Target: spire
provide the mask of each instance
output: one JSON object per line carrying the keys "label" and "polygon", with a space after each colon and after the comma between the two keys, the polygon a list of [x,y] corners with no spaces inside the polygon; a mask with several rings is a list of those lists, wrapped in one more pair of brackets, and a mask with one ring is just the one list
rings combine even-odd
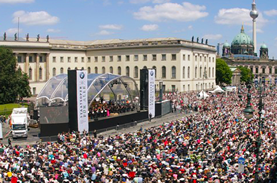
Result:
{"label": "spire", "polygon": [[244,33],[244,27],[242,23],[241,33]]}

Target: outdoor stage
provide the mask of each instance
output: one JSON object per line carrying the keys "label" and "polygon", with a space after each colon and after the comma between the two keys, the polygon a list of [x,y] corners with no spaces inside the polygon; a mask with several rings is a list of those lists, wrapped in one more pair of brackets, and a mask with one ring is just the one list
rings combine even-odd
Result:
{"label": "outdoor stage", "polygon": [[[67,109],[67,106],[60,106],[56,107],[41,107],[40,110],[40,137],[44,137],[55,136],[59,133],[66,132],[70,131],[69,130],[68,115]],[[137,121],[137,122],[145,120],[149,119],[148,118],[148,112],[146,111],[135,112],[137,111],[133,112],[130,112],[126,113],[116,116],[104,117],[96,119],[93,119],[89,121],[89,131],[92,132],[93,130],[102,131],[106,129],[115,127],[118,125],[122,125],[130,123]]]}

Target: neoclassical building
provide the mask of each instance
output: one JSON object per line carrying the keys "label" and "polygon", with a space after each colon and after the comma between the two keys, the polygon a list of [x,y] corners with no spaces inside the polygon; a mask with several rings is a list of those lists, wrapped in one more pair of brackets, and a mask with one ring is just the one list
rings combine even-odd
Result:
{"label": "neoclassical building", "polygon": [[142,39],[134,40],[123,40],[119,39],[107,40],[83,41],[56,40],[39,38],[33,39],[27,37],[23,40],[13,39],[1,39],[0,46],[4,46],[12,49],[17,58],[18,66],[21,70],[28,74],[30,83],[31,90],[34,95],[39,93],[47,81],[53,76],[63,73],[67,73],[67,69],[84,69],[91,73],[111,73],[119,75],[126,75],[134,78],[138,84],[140,76],[140,69],[145,68],[143,67],[156,69],[156,82],[157,86],[162,79],[165,91],[188,91],[206,89],[212,89],[215,85],[215,75],[216,51],[215,47],[204,43],[200,43],[181,39],[173,38]]}

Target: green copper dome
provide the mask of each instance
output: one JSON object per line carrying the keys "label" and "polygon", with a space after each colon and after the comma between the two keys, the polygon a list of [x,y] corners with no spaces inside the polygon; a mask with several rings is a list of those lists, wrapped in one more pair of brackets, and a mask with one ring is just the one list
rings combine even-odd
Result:
{"label": "green copper dome", "polygon": [[223,45],[223,47],[230,47],[229,43],[227,42],[226,41]]}
{"label": "green copper dome", "polygon": [[246,34],[244,33],[244,29],[242,25],[241,33],[240,33],[233,39],[232,44],[233,45],[252,45],[253,47],[253,42],[251,38]]}
{"label": "green copper dome", "polygon": [[268,48],[266,44],[263,44],[262,43],[261,48],[266,49]]}

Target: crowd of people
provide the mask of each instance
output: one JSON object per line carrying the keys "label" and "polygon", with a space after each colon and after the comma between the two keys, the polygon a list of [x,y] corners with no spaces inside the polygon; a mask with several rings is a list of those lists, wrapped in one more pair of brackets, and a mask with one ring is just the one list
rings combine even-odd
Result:
{"label": "crowd of people", "polygon": [[[178,120],[171,121],[148,129],[141,129],[135,132],[106,137],[100,136],[91,136],[85,132],[62,133],[58,135],[58,141],[23,147],[0,144],[0,181],[39,182],[51,183],[56,182],[131,183],[188,183],[205,182],[209,183],[246,182],[254,182],[255,173],[258,172],[259,182],[276,182],[276,125],[277,106],[275,94],[277,90],[265,90],[264,95],[264,101],[263,128],[260,134],[258,133],[259,116],[258,111],[258,92],[252,88],[252,106],[255,110],[254,118],[247,120],[242,113],[246,103],[246,94],[240,99],[236,93],[231,93],[227,96],[214,94],[205,100],[198,100],[195,93],[172,94],[165,96],[177,106],[188,106],[188,111],[197,108],[198,113],[187,115]],[[263,141],[260,150],[260,161],[256,171],[256,142],[259,135]],[[242,170],[238,161],[239,157],[245,159],[245,164]]]}

